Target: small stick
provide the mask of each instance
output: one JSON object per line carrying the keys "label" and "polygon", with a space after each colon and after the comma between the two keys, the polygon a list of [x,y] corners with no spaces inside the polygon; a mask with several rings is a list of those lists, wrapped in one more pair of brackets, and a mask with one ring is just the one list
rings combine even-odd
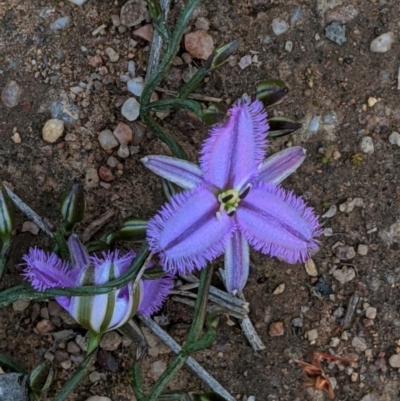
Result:
{"label": "small stick", "polygon": [[[212,97],[193,93],[188,95],[189,100],[190,99],[208,102],[213,102],[218,103],[223,102],[221,98]],[[168,95],[174,96],[178,94],[178,93],[179,92],[166,89],[160,87],[156,87],[156,91],[162,92],[167,94]]]}
{"label": "small stick", "polygon": [[[221,384],[211,375],[193,358],[189,357],[186,362],[186,363],[191,370],[198,375],[201,380],[205,383],[215,392],[224,398],[228,401],[237,401],[228,391],[223,388]],[[181,348],[177,342],[171,337],[159,326],[151,318],[147,318],[140,314],[137,314],[138,318],[159,338],[175,353],[177,354],[180,352]]]}
{"label": "small stick", "polygon": [[38,215],[25,203],[6,185],[4,186],[10,198],[16,207],[23,213],[32,221],[44,232],[51,238],[55,237],[53,234],[47,227],[40,216]]}
{"label": "small stick", "polygon": [[[146,81],[151,77],[158,65],[162,47],[163,39],[155,29],[154,32],[153,38],[147,69],[145,81]],[[170,0],[160,0],[160,6],[164,13],[164,21],[167,21],[170,5]]]}
{"label": "small stick", "polygon": [[350,298],[348,304],[345,316],[342,323],[342,329],[344,330],[348,329],[351,325],[352,318],[359,300],[359,295],[355,292]]}
{"label": "small stick", "polygon": [[83,243],[85,243],[89,241],[92,236],[110,220],[113,218],[116,212],[115,209],[110,209],[104,213],[95,220],[90,223],[85,229],[82,235],[82,239]]}

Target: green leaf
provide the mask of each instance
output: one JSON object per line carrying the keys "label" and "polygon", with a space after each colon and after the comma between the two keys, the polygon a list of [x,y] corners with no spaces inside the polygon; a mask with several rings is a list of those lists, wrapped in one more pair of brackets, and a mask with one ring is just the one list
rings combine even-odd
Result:
{"label": "green leaf", "polygon": [[285,83],[281,80],[275,79],[269,79],[261,82],[257,87],[256,94],[256,98],[262,101],[265,107],[267,107],[281,103],[288,94],[288,88]]}
{"label": "green leaf", "polygon": [[31,372],[29,376],[28,383],[31,390],[33,392],[37,395],[39,395],[44,391],[48,390],[54,378],[54,371],[49,362],[45,361],[36,366]]}
{"label": "green leaf", "polygon": [[164,276],[165,275],[165,271],[163,270],[161,266],[153,266],[153,267],[146,269],[143,275],[143,278],[150,280],[154,280]]}
{"label": "green leaf", "polygon": [[77,181],[71,180],[67,186],[61,199],[60,206],[61,213],[66,223],[66,229],[71,230],[75,224],[80,222],[83,220],[85,211],[85,203],[84,192],[82,184]]}
{"label": "green leaf", "polygon": [[214,69],[219,67],[225,63],[231,54],[233,54],[237,49],[240,43],[240,40],[236,40],[231,42],[227,44],[216,49],[212,59],[211,68]]}
{"label": "green leaf", "polygon": [[147,223],[148,221],[144,219],[130,219],[124,223],[118,231],[108,234],[101,239],[109,245],[118,240],[133,241],[143,241],[146,237]]}
{"label": "green leaf", "polygon": [[157,111],[163,111],[173,109],[184,109],[189,110],[195,113],[200,120],[202,119],[202,109],[200,103],[193,100],[174,98],[176,99],[169,99],[156,101],[149,104],[147,108],[148,110]]}
{"label": "green leaf", "polygon": [[286,135],[290,134],[303,126],[301,124],[287,118],[283,117],[273,117],[268,120],[268,122],[270,126],[270,128],[268,132],[269,137],[277,137]]}

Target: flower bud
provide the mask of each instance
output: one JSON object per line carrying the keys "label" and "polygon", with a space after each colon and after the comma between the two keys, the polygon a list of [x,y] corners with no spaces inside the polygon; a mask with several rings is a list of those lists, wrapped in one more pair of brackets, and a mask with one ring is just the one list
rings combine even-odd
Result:
{"label": "flower bud", "polygon": [[111,233],[107,235],[102,239],[108,244],[110,244],[117,240],[134,241],[141,241],[145,239],[147,227],[147,220],[141,219],[130,219],[123,224],[120,230]]}
{"label": "flower bud", "polygon": [[238,39],[216,49],[215,53],[213,57],[211,65],[212,69],[213,69],[220,67],[223,63],[225,63],[231,54],[236,51],[238,47],[240,42]]}
{"label": "flower bud", "polygon": [[60,207],[61,213],[66,223],[66,231],[71,230],[75,224],[83,220],[84,215],[85,211],[85,203],[83,186],[79,182],[72,180],[67,186],[61,200]]}
{"label": "flower bud", "polygon": [[12,203],[2,182],[0,182],[0,237],[3,241],[8,240],[11,236],[11,234],[15,227],[14,208]]}

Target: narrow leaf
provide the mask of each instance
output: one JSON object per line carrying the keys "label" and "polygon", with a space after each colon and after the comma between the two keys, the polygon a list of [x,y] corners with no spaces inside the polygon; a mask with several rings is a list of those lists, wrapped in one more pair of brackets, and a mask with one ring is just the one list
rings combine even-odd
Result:
{"label": "narrow leaf", "polygon": [[284,136],[292,133],[303,126],[301,124],[287,118],[283,117],[274,117],[270,119],[269,120],[270,129],[269,132],[269,137],[275,137]]}

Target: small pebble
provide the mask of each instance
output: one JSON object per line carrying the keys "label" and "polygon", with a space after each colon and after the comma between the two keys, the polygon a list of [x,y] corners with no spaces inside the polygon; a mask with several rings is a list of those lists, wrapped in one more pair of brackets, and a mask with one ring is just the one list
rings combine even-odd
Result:
{"label": "small pebble", "polygon": [[88,64],[89,65],[96,68],[100,67],[103,63],[102,57],[99,55],[95,55],[89,59]]}
{"label": "small pebble", "polygon": [[124,4],[121,8],[120,15],[120,20],[121,24],[127,27],[132,27],[139,24],[146,19],[147,11],[147,5],[146,1],[142,0],[130,0]]}
{"label": "small pebble", "polygon": [[328,25],[325,29],[326,32],[325,35],[328,39],[336,43],[336,44],[341,45],[346,42],[346,26],[337,22],[332,22],[332,23]]}
{"label": "small pebble", "polygon": [[324,218],[330,218],[336,215],[337,211],[337,206],[333,204],[334,205],[331,205],[327,212],[320,217]]}
{"label": "small pebble", "polygon": [[393,144],[397,144],[395,145],[400,146],[400,134],[397,132],[392,132],[390,136],[389,137],[389,143]]}
{"label": "small pebble", "polygon": [[81,349],[75,341],[69,341],[67,345],[67,349],[68,353],[72,354],[79,353],[80,353]]}
{"label": "small pebble", "polygon": [[287,52],[291,52],[293,48],[293,42],[291,41],[286,41],[285,44],[285,49]]}
{"label": "small pebble", "polygon": [[311,120],[308,127],[309,131],[314,133],[318,131],[320,123],[320,116],[314,116]]}
{"label": "small pebble", "polygon": [[330,346],[334,348],[338,346],[340,342],[340,339],[337,337],[332,337],[330,342]]}
{"label": "small pebble", "polygon": [[214,45],[212,37],[204,30],[196,30],[198,31],[191,32],[185,35],[184,39],[184,43],[186,51],[194,58],[205,60],[211,55],[214,50]]}
{"label": "small pebble", "polygon": [[118,146],[119,144],[118,140],[116,138],[111,131],[112,130],[107,129],[102,131],[98,134],[98,139],[100,144],[104,150],[110,150]]}
{"label": "small pebble", "polygon": [[99,177],[96,168],[91,167],[87,169],[85,177],[85,187],[89,189],[95,188],[98,187],[99,183]]}
{"label": "small pebble", "polygon": [[134,98],[130,98],[126,100],[121,109],[121,113],[127,120],[132,121],[136,120],[138,118],[139,114],[140,105],[136,99]]}
{"label": "small pebble", "polygon": [[46,334],[50,333],[55,330],[56,327],[55,326],[50,320],[44,319],[40,321],[39,321],[36,326],[36,329],[39,334]]}
{"label": "small pebble", "polygon": [[98,175],[101,180],[107,182],[113,181],[115,178],[112,172],[107,167],[103,166],[102,165],[99,169]]}
{"label": "small pebble", "polygon": [[139,37],[147,41],[147,42],[151,42],[153,38],[154,33],[154,29],[152,24],[147,24],[143,26],[142,26],[134,31],[133,32],[132,34],[135,36]]}
{"label": "small pebble", "polygon": [[63,369],[67,370],[71,368],[72,363],[70,359],[67,360],[60,363],[60,364]]}
{"label": "small pebble", "polygon": [[356,254],[354,248],[349,246],[337,246],[339,247],[335,248],[335,255],[341,260],[349,260],[354,258]]}
{"label": "small pebble", "polygon": [[358,11],[352,5],[348,4],[349,5],[339,5],[333,8],[328,10],[325,14],[325,23],[328,24],[332,22],[337,22],[343,24],[345,24],[351,21],[358,16]]}
{"label": "small pebble", "polygon": [[315,327],[315,329],[312,329],[306,332],[306,334],[305,334],[307,338],[310,342],[313,341],[315,341],[318,337],[318,331]]}
{"label": "small pebble", "polygon": [[63,100],[65,101],[56,101],[52,102],[50,108],[52,119],[56,119],[64,121],[65,124],[71,124],[71,125],[76,123],[79,117],[80,112],[77,106],[73,103]]}
{"label": "small pebble", "polygon": [[357,248],[357,253],[362,256],[366,256],[368,253],[368,246],[363,244],[359,244]]}
{"label": "small pebble", "polygon": [[112,62],[116,62],[118,61],[120,56],[119,55],[113,48],[109,47],[107,48],[106,48],[105,52],[109,58],[110,61]]}
{"label": "small pebble", "polygon": [[373,52],[380,53],[384,53],[388,51],[391,47],[394,41],[394,35],[392,32],[388,32],[379,36],[372,41],[370,45],[370,51]]}
{"label": "small pebble", "polygon": [[61,30],[65,29],[68,25],[69,24],[71,19],[69,16],[67,16],[59,18],[50,24],[50,29],[54,31]]}
{"label": "small pebble", "polygon": [[121,336],[115,331],[111,331],[106,333],[105,333],[101,339],[100,344],[100,348],[101,348],[106,351],[114,351],[120,347],[122,340]]}
{"label": "small pebble", "polygon": [[357,352],[363,352],[368,348],[366,343],[364,339],[359,337],[354,337],[351,343],[354,348]]}
{"label": "small pebble", "polygon": [[280,35],[288,31],[289,27],[289,24],[284,20],[280,18],[274,18],[272,22],[272,29],[275,35]]}
{"label": "small pebble", "polygon": [[291,324],[295,327],[301,327],[299,328],[303,327],[303,319],[300,317],[296,318],[294,318],[291,320]]}
{"label": "small pebble", "polygon": [[158,379],[163,373],[165,370],[167,366],[165,362],[160,360],[161,361],[157,361],[152,364],[152,368],[151,372],[154,379]]}
{"label": "small pebble", "polygon": [[127,87],[128,91],[137,96],[141,96],[142,93],[145,85],[142,77],[135,77],[137,78],[130,79],[127,83]]}
{"label": "small pebble", "polygon": [[391,367],[396,368],[400,368],[400,354],[393,354],[389,359],[389,363]]}
{"label": "small pebble", "polygon": [[120,145],[126,145],[131,142],[132,142],[133,132],[132,134],[132,129],[126,124],[122,122],[120,122],[115,129],[114,128],[113,134],[118,141]]}
{"label": "small pebble", "polygon": [[305,267],[307,274],[313,277],[314,277],[318,276],[318,272],[314,261],[312,260],[314,259],[308,259],[305,263]]}
{"label": "small pebble", "polygon": [[133,78],[135,77],[136,71],[135,62],[132,60],[131,59],[128,63],[128,71],[129,75]]}
{"label": "small pebble", "polygon": [[360,150],[364,153],[368,155],[370,155],[374,153],[374,146],[372,138],[369,136],[365,136],[361,139],[360,144]]}
{"label": "small pebble", "polygon": [[367,101],[368,106],[371,108],[379,101],[374,97],[369,97]]}
{"label": "small pebble", "polygon": [[342,285],[354,279],[356,275],[355,270],[351,267],[344,266],[340,269],[336,269],[333,273],[333,277]]}
{"label": "small pebble", "polygon": [[42,130],[42,134],[43,140],[47,141],[48,142],[53,143],[59,139],[63,133],[64,129],[64,123],[62,120],[54,119],[49,119],[45,124]]}
{"label": "small pebble", "polygon": [[20,134],[16,132],[11,138],[12,138],[13,142],[17,144],[21,143],[21,139]]}
{"label": "small pebble", "polygon": [[30,303],[30,301],[29,299],[21,298],[23,299],[19,299],[12,304],[14,312],[18,312],[20,313],[25,311],[28,307]]}
{"label": "small pebble", "polygon": [[107,165],[112,168],[115,168],[118,164],[118,158],[117,160],[114,156],[110,156],[107,160]]}
{"label": "small pebble", "polygon": [[376,317],[377,313],[377,309],[374,307],[369,307],[366,309],[365,316],[369,319],[374,320]]}
{"label": "small pebble", "polygon": [[99,372],[95,371],[94,371],[89,374],[89,380],[93,383],[95,383],[101,380],[101,376]]}
{"label": "small pebble", "polygon": [[124,145],[121,145],[117,152],[118,156],[122,158],[126,158],[129,157],[130,153],[128,146]]}
{"label": "small pebble", "polygon": [[275,337],[284,335],[284,327],[282,322],[272,322],[269,328],[269,333],[270,337]]}
{"label": "small pebble", "polygon": [[241,58],[238,64],[239,66],[242,70],[246,68],[252,64],[252,59],[251,55],[246,55]]}
{"label": "small pebble", "polygon": [[12,108],[17,106],[20,100],[22,93],[22,88],[18,85],[19,84],[15,81],[12,80],[7,83],[2,92],[1,99],[4,105],[9,108]]}
{"label": "small pebble", "polygon": [[278,285],[273,292],[273,295],[277,295],[282,294],[285,289],[285,283],[282,283]]}
{"label": "small pebble", "polygon": [[120,18],[119,16],[114,14],[115,15],[111,15],[111,21],[113,25],[113,26],[117,27],[120,26],[121,23]]}
{"label": "small pebble", "polygon": [[39,227],[33,222],[29,221],[25,221],[23,224],[21,231],[24,232],[29,232],[33,234],[33,235],[37,235],[39,232]]}
{"label": "small pebble", "polygon": [[91,396],[84,401],[113,401],[109,398],[104,396],[93,395],[95,396]]}

